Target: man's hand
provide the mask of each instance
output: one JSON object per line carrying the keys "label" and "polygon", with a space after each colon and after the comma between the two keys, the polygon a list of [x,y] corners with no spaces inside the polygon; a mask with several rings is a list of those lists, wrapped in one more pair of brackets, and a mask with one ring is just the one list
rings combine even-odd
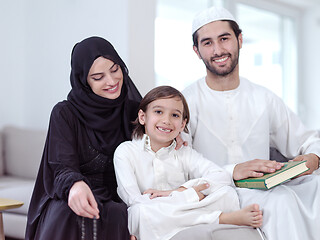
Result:
{"label": "man's hand", "polygon": [[83,181],[79,181],[75,183],[74,183],[70,190],[68,200],[68,205],[77,215],[85,217],[92,218],[96,217],[98,220],[99,216],[99,212],[96,201],[91,190],[87,184]]}
{"label": "man's hand", "polygon": [[150,199],[153,199],[159,197],[166,197],[170,195],[172,193],[170,192],[177,191],[181,191],[179,192],[186,190],[186,188],[184,187],[179,187],[178,189],[170,190],[162,190],[152,189],[148,189],[142,193],[145,194],[150,194]]}
{"label": "man's hand", "polygon": [[297,177],[305,175],[308,175],[314,173],[312,172],[319,168],[319,157],[316,155],[312,153],[304,155],[301,155],[297,156],[297,157],[290,161],[303,161],[307,160],[306,165],[309,169],[309,170],[302,174],[301,174],[298,176]]}
{"label": "man's hand", "polygon": [[266,173],[272,173],[276,171],[277,170],[281,169],[284,164],[279,162],[267,160],[266,160],[257,159],[253,160],[242,163],[236,165],[233,172],[233,179],[236,180],[244,179],[250,177],[261,177]]}

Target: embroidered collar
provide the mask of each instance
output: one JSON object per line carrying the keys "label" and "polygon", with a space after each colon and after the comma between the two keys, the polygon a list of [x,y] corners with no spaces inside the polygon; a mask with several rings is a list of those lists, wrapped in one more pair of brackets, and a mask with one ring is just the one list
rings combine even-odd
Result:
{"label": "embroidered collar", "polygon": [[151,144],[150,139],[148,135],[144,134],[143,139],[142,137],[142,141],[144,148],[144,150],[150,152],[154,154],[158,157],[162,157],[161,156],[170,154],[173,150],[175,150],[176,145],[176,141],[174,139],[173,141],[168,147],[164,147],[160,149],[156,152],[153,151],[151,147]]}

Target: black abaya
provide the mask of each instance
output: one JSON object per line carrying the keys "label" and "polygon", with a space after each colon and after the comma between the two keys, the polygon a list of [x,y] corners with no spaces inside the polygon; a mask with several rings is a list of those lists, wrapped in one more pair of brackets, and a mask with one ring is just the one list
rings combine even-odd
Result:
{"label": "black abaya", "polygon": [[[127,208],[116,193],[116,182],[113,164],[113,154],[116,147],[122,142],[130,139],[132,131],[132,121],[136,119],[139,103],[141,97],[128,75],[126,67],[109,42],[96,36],[78,43],[73,50],[71,78],[72,89],[68,96],[68,100],[58,103],[52,110],[46,142],[28,213],[28,219],[26,233],[26,239],[34,240],[38,239],[45,240],[66,240],[93,239],[94,226],[96,229],[96,239],[123,240],[130,239],[127,224]],[[93,62],[99,56],[107,57],[111,60],[120,65],[124,76],[124,82],[121,93],[118,99],[112,100],[103,98],[94,94],[86,83],[86,77]],[[91,219],[83,218],[75,214],[68,205],[68,197],[70,189],[74,183],[82,180],[89,186],[98,204],[100,218],[96,220],[96,227]],[[117,122],[110,121],[111,115]]]}

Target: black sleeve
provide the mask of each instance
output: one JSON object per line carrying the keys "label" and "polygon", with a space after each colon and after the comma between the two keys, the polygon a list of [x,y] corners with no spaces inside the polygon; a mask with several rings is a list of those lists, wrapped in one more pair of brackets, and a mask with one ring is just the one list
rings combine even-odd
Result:
{"label": "black sleeve", "polygon": [[79,166],[78,140],[77,133],[77,121],[71,111],[67,109],[66,103],[62,102],[57,104],[53,109],[51,114],[50,121],[43,159],[44,163],[43,174],[43,180],[45,184],[45,188],[48,195],[52,198],[64,199],[67,200],[68,198],[69,191],[73,184],[78,181],[83,180],[87,182],[86,178],[81,174]]}

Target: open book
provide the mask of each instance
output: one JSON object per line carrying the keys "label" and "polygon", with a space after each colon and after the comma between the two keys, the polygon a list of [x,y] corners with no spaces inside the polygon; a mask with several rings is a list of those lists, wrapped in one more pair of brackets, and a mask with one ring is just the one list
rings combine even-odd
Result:
{"label": "open book", "polygon": [[269,189],[282,183],[292,178],[309,170],[310,169],[306,167],[306,161],[291,161],[293,162],[288,162],[280,169],[273,173],[268,173],[261,177],[253,178],[249,178],[235,181],[235,185],[238,187],[244,188],[265,189]]}

